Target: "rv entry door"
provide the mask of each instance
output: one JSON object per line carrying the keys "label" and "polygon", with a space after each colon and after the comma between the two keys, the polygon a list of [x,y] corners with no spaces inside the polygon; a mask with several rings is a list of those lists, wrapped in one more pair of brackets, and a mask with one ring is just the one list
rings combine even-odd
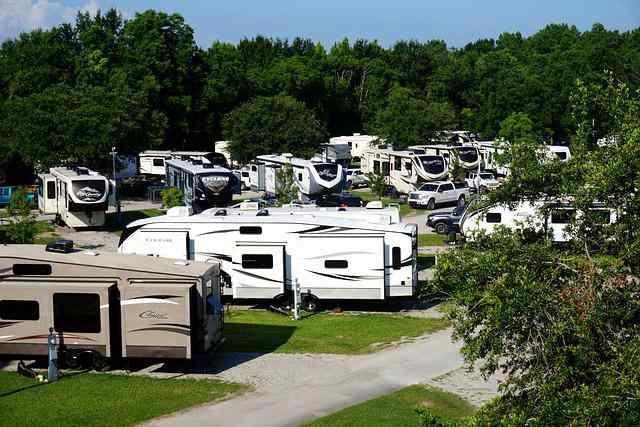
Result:
{"label": "rv entry door", "polygon": [[266,299],[271,299],[285,291],[285,252],[283,243],[236,242],[233,255],[233,269],[232,276],[233,298]]}

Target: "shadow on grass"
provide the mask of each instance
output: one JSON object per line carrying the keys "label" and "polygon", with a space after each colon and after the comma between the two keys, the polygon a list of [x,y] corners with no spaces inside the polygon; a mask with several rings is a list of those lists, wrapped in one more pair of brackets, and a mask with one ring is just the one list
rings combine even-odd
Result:
{"label": "shadow on grass", "polygon": [[[224,344],[214,352],[198,356],[191,360],[175,360],[167,361],[157,368],[151,368],[152,372],[170,373],[177,374],[173,378],[189,374],[219,374],[229,369],[272,352],[289,341],[296,328],[292,326],[237,323],[226,323],[223,334],[226,340]],[[138,359],[127,361],[127,370],[135,372],[149,370],[152,365],[163,362],[146,359]]]}

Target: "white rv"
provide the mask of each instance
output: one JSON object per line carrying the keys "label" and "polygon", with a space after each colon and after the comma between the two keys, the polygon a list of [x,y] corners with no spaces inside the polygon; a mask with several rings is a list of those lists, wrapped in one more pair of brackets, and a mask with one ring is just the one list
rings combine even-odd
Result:
{"label": "white rv", "polygon": [[96,172],[83,167],[59,167],[50,169],[50,173],[38,175],[38,206],[41,213],[46,214],[56,214],[56,219],[73,228],[92,227],[105,225],[105,213],[108,208],[108,199],[110,191],[109,179]]}
{"label": "white rv", "polygon": [[402,193],[409,193],[421,187],[424,183],[439,180],[446,178],[448,171],[444,158],[440,155],[435,155],[417,154],[412,151],[397,151],[386,148],[367,150],[361,162],[361,168],[364,173],[372,173],[381,174],[389,177],[389,184],[395,186],[398,191]]}
{"label": "white rv", "polygon": [[230,170],[211,163],[203,163],[199,160],[167,160],[166,165],[166,182],[168,186],[178,188],[182,191],[185,205],[191,207],[198,212],[213,206],[225,206],[230,203],[234,194],[240,194],[240,179]]}
{"label": "white rv", "polygon": [[277,172],[285,165],[289,163],[292,167],[295,181],[302,196],[308,198],[314,198],[323,194],[328,194],[341,191],[344,181],[343,167],[339,164],[296,158],[287,153],[280,155],[265,155],[257,156],[256,161],[241,170],[249,173],[250,188],[259,191],[264,191],[268,194],[275,194],[277,185]]}
{"label": "white rv", "polygon": [[[551,240],[555,242],[566,242],[572,239],[567,227],[573,218],[579,218],[582,214],[575,209],[570,203],[558,201],[538,201],[534,202],[521,202],[512,207],[507,204],[501,204],[487,205],[477,209],[471,208],[465,212],[460,220],[460,233],[468,239],[473,239],[474,233],[481,232],[492,234],[500,225],[511,229],[528,228],[546,232]],[[602,224],[610,224],[616,221],[615,211],[598,204],[594,204],[591,211],[597,213],[602,220]]]}
{"label": "white rv", "polygon": [[477,170],[480,164],[480,156],[477,147],[471,144],[463,144],[459,145],[420,145],[409,147],[410,150],[414,150],[417,154],[423,154],[441,156],[446,160],[450,170],[453,165],[456,157],[458,158],[461,166],[466,170]]}
{"label": "white rv", "polygon": [[293,285],[298,281],[310,309],[321,299],[342,300],[358,299],[371,300],[384,300],[391,297],[414,296],[417,283],[416,257],[417,253],[417,226],[413,224],[389,224],[388,218],[372,217],[367,220],[342,219],[309,213],[293,215],[270,214],[268,210],[256,211],[254,215],[227,215],[210,212],[189,217],[184,208],[174,208],[165,216],[136,221],[128,225],[121,236],[119,252],[157,256],[188,260],[192,259],[220,261],[225,291],[240,299],[288,299]]}
{"label": "white rv", "polygon": [[179,151],[157,150],[148,150],[139,154],[139,168],[140,174],[145,175],[164,177],[166,174],[166,162],[169,160],[193,160],[202,162],[202,164],[211,164],[225,168],[229,167],[226,159],[224,155],[218,152],[200,151]]}
{"label": "white rv", "polygon": [[350,147],[345,143],[341,144],[337,143],[331,144],[321,144],[318,152],[312,159],[312,161],[340,164],[345,170],[348,168],[351,161],[351,156]]}
{"label": "white rv", "polygon": [[362,135],[359,133],[355,133],[350,136],[339,136],[330,138],[329,144],[334,145],[338,145],[347,144],[350,150],[351,157],[354,159],[362,159],[365,152],[376,147],[380,144],[384,144],[384,140],[377,136],[369,135]]}

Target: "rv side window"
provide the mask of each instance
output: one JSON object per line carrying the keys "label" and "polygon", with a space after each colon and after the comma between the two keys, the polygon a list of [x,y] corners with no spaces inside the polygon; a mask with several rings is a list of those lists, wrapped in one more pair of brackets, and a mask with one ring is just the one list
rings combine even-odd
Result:
{"label": "rv side window", "polygon": [[392,268],[395,270],[399,270],[401,267],[401,251],[400,247],[393,247],[392,250]]}
{"label": "rv side window", "polygon": [[566,152],[556,152],[557,157],[561,160],[565,160],[567,159],[567,155]]}
{"label": "rv side window", "polygon": [[247,178],[245,177],[249,177],[249,172],[243,172],[242,171],[241,176]]}
{"label": "rv side window", "polygon": [[7,320],[39,320],[39,304],[37,301],[17,300],[2,300],[0,303],[0,319]]}
{"label": "rv side window", "polygon": [[298,181],[302,181],[303,179],[302,173],[298,173]]}
{"label": "rv side window", "polygon": [[40,276],[51,275],[52,271],[52,268],[50,264],[14,264],[12,270],[13,274],[17,276],[28,275],[35,275]]}
{"label": "rv side window", "polygon": [[501,223],[501,213],[487,213],[486,219],[487,223]]}
{"label": "rv side window", "polygon": [[575,211],[571,209],[557,209],[552,211],[551,216],[551,223],[556,224],[566,224],[570,223],[575,216]]}
{"label": "rv side window", "polygon": [[88,333],[99,333],[101,330],[100,313],[100,298],[98,294],[73,293],[56,293],[53,295],[54,317],[54,327],[57,332]]}
{"label": "rv side window", "polygon": [[252,235],[262,234],[262,230],[261,227],[257,226],[242,226],[239,228],[240,234],[254,234]]}
{"label": "rv side window", "polygon": [[47,184],[47,198],[50,199],[55,199],[56,197],[56,190],[55,181],[48,181]]}
{"label": "rv side window", "polygon": [[191,175],[187,175],[187,186],[188,188],[192,188],[193,186],[193,176]]}
{"label": "rv side window", "polygon": [[255,165],[251,167],[251,169],[253,172],[257,172],[257,165],[256,167]]}
{"label": "rv side window", "polygon": [[326,260],[324,264],[326,269],[344,269],[348,268],[348,262],[345,260]]}
{"label": "rv side window", "polygon": [[595,210],[591,212],[592,217],[594,218],[594,222],[597,224],[608,224],[611,222],[610,219],[610,211],[604,210]]}
{"label": "rv side window", "polygon": [[242,268],[247,269],[273,269],[273,256],[266,254],[243,254],[242,257]]}
{"label": "rv side window", "polygon": [[153,166],[161,167],[164,166],[164,159],[158,158],[154,158],[153,161]]}
{"label": "rv side window", "polygon": [[401,170],[401,166],[402,158],[398,157],[395,157],[394,160],[394,170],[398,170],[397,171]]}

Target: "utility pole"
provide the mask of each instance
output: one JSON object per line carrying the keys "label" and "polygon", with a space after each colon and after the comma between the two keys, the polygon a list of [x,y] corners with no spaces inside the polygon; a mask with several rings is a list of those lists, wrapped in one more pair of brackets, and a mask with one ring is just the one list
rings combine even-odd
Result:
{"label": "utility pole", "polygon": [[121,209],[120,202],[118,198],[117,187],[117,183],[116,160],[116,156],[117,154],[115,145],[114,147],[113,145],[111,153],[112,157],[113,173],[113,177],[114,185],[113,189],[114,193],[114,201],[116,210],[116,214],[117,220],[120,225],[121,221]]}

